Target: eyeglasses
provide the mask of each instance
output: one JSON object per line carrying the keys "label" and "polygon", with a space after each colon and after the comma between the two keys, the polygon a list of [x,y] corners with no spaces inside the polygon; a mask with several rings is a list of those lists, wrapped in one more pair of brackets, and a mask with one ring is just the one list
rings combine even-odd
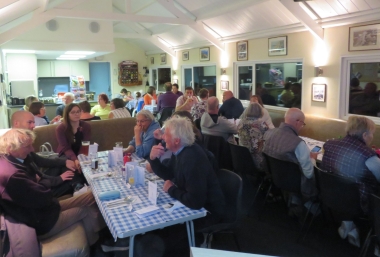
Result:
{"label": "eyeglasses", "polygon": [[306,126],[306,123],[303,122],[305,121],[297,120],[297,122],[300,122],[304,125],[302,126]]}
{"label": "eyeglasses", "polygon": [[77,115],[81,113],[81,111],[75,111],[77,112],[73,111],[73,112],[68,113],[72,115]]}
{"label": "eyeglasses", "polygon": [[148,119],[143,119],[145,120],[136,120],[136,123],[142,123],[148,121]]}

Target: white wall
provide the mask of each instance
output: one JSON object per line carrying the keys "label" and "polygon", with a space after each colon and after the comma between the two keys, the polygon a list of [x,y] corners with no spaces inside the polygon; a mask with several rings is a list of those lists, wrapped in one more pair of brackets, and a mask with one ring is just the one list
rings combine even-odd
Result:
{"label": "white wall", "polygon": [[6,70],[8,75],[8,79],[7,84],[12,81],[17,80],[34,80],[34,88],[37,93],[37,59],[35,54],[19,54],[7,53],[5,58],[6,60]]}

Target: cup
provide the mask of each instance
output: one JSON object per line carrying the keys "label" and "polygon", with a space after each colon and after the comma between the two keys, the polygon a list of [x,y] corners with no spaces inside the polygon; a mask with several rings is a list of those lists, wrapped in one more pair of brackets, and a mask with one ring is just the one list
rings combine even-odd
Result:
{"label": "cup", "polygon": [[87,156],[88,156],[90,141],[82,141],[81,151],[82,153],[83,154]]}
{"label": "cup", "polygon": [[123,142],[115,142],[115,147],[123,148]]}
{"label": "cup", "polygon": [[156,104],[156,100],[152,100],[151,103],[151,105],[155,106]]}

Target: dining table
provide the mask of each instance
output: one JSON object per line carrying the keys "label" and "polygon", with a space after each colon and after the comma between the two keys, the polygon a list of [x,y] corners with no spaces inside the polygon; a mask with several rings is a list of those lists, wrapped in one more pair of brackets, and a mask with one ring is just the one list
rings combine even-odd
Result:
{"label": "dining table", "polygon": [[[182,223],[186,223],[189,246],[191,247],[195,245],[193,220],[206,216],[207,212],[204,208],[196,210],[184,206],[168,211],[167,206],[172,204],[178,202],[167,193],[163,191],[163,187],[164,181],[154,174],[145,170],[145,174],[144,185],[136,186],[130,186],[127,182],[126,174],[123,170],[124,166],[123,162],[116,162],[116,165],[109,167],[108,162],[108,151],[98,152],[98,169],[91,169],[91,161],[89,157],[82,154],[78,156],[79,161],[84,175],[93,193],[94,197],[108,227],[114,239],[129,237],[129,256],[132,257],[134,249],[134,239],[136,235]],[[148,198],[148,185],[149,181],[157,184],[157,200],[156,205],[152,204]],[[158,212],[148,216],[140,217],[135,213],[145,207],[158,207]],[[121,196],[114,199],[102,200],[99,197],[106,192],[114,192],[119,191]],[[137,201],[131,204],[126,202],[118,205],[113,203],[122,199],[126,199],[132,195]],[[132,155],[132,160],[136,163],[144,164],[146,161],[137,157],[136,155]]]}
{"label": "dining table", "polygon": [[323,155],[323,146],[325,142],[321,141],[306,137],[300,136],[300,137],[307,145],[310,151],[315,147],[317,146],[321,148],[320,149],[318,152],[317,161],[320,162],[322,161]]}

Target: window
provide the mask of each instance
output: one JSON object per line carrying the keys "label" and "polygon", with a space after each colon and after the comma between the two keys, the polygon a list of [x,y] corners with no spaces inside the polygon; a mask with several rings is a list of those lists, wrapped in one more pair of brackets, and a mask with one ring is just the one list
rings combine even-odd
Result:
{"label": "window", "polygon": [[247,62],[237,67],[238,76],[237,86],[238,84],[238,98],[241,100],[249,100],[252,94],[260,95],[265,105],[268,105],[282,107],[296,107],[301,108],[302,84],[302,61],[293,61],[291,62],[259,63],[252,63]]}
{"label": "window", "polygon": [[165,92],[164,84],[167,82],[171,82],[171,68],[157,68],[152,69],[152,76],[153,86],[156,87],[156,91],[159,92]]}
{"label": "window", "polygon": [[183,79],[183,83],[184,87],[182,87],[182,91],[186,87],[190,86],[194,88],[194,95],[197,95],[200,89],[202,88],[206,88],[209,92],[209,96],[216,96],[216,68],[215,64],[210,66],[201,66],[183,67],[183,71],[182,74],[184,74]]}

